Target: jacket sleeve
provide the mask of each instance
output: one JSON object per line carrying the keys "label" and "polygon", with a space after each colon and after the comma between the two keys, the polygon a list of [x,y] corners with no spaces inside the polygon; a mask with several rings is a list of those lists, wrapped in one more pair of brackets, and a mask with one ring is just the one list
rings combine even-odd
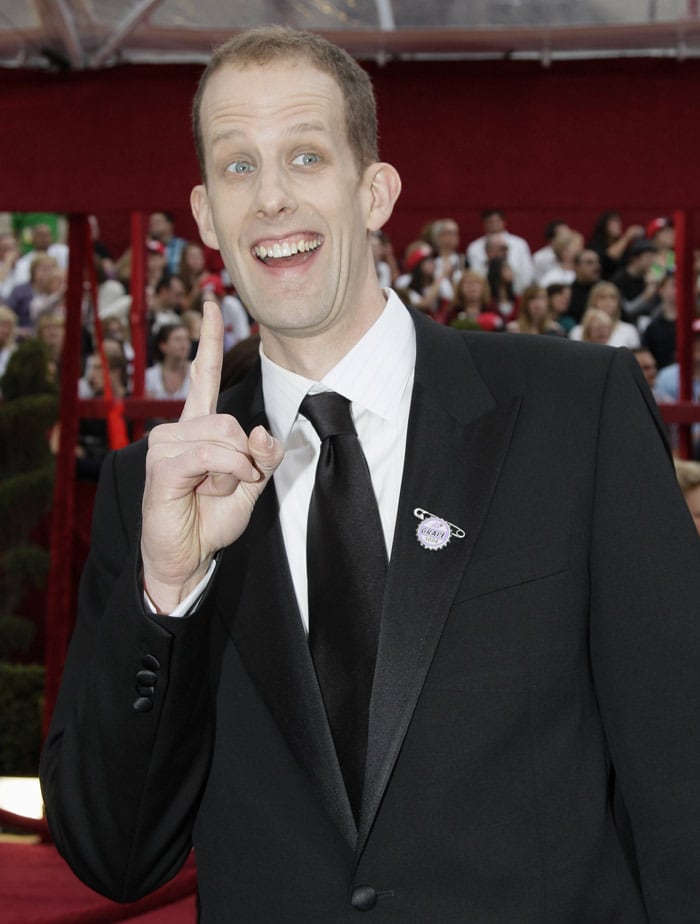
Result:
{"label": "jacket sleeve", "polygon": [[591,601],[590,652],[598,701],[617,784],[629,816],[635,857],[650,923],[665,924],[697,921],[700,911],[700,686],[700,541],[675,480],[660,418],[634,358],[620,349],[611,363],[601,411],[591,542]]}
{"label": "jacket sleeve", "polygon": [[191,847],[191,830],[209,766],[214,711],[209,681],[209,616],[206,603],[192,616],[181,619],[146,615],[139,580],[139,532],[145,449],[142,442],[109,457],[104,464],[95,507],[91,552],[81,582],[78,617],[53,718],[41,759],[40,773],[49,825],[57,846],[76,874],[92,888],[117,901],[133,901],[172,878],[185,860]]}

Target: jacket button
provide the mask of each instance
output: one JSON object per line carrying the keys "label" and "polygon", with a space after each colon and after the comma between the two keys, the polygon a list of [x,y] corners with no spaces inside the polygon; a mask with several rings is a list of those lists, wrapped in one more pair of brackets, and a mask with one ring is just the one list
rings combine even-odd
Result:
{"label": "jacket button", "polygon": [[139,685],[146,686],[153,686],[157,683],[158,677],[155,672],[148,670],[141,670],[136,675],[136,680]]}
{"label": "jacket button", "polygon": [[150,654],[145,654],[142,659],[142,664],[145,669],[153,671],[157,671],[160,667],[160,661],[154,656]]}
{"label": "jacket button", "polygon": [[145,697],[153,697],[155,694],[155,686],[144,686],[137,683],[136,689],[140,696]]}
{"label": "jacket button", "polygon": [[134,710],[140,713],[144,713],[150,711],[153,707],[153,699],[146,697],[139,697],[134,701],[133,706]]}
{"label": "jacket button", "polygon": [[372,887],[367,885],[363,885],[355,888],[352,893],[350,901],[352,907],[360,911],[368,911],[374,908],[377,902],[377,895],[376,890]]}

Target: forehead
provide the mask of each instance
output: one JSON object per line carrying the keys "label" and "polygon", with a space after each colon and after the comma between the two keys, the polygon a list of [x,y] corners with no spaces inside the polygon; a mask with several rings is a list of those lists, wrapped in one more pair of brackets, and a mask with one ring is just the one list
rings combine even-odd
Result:
{"label": "forehead", "polygon": [[273,128],[288,128],[295,124],[307,124],[320,130],[335,130],[343,117],[344,108],[340,89],[333,78],[307,62],[282,61],[262,65],[250,64],[243,66],[223,65],[210,77],[203,95],[201,113],[203,135],[211,145],[237,134],[255,134]]}

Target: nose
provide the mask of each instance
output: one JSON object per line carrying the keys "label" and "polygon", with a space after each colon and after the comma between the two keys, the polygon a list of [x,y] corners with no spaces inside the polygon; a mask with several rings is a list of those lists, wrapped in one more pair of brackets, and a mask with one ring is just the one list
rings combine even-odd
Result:
{"label": "nose", "polygon": [[262,218],[274,218],[280,215],[292,212],[296,207],[296,201],[291,186],[290,179],[282,166],[268,164],[258,169],[257,173],[256,204],[256,214]]}

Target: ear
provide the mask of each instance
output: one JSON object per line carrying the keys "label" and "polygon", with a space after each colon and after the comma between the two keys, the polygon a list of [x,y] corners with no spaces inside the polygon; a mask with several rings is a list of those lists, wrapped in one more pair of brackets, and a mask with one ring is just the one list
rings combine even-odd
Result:
{"label": "ear", "polygon": [[190,197],[190,204],[192,213],[196,221],[202,241],[209,247],[216,250],[220,250],[217,236],[214,228],[211,211],[211,207],[205,185],[197,185],[192,189]]}
{"label": "ear", "polygon": [[366,169],[363,179],[363,185],[369,193],[369,211],[367,217],[367,230],[372,231],[380,229],[388,220],[392,214],[394,205],[401,191],[401,180],[397,170],[391,165],[387,163],[374,163]]}

